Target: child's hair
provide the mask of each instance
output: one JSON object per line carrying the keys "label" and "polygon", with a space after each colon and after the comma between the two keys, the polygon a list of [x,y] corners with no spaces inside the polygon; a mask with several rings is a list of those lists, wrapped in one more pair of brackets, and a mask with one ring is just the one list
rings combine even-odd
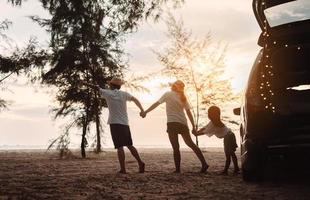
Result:
{"label": "child's hair", "polygon": [[220,119],[221,112],[219,107],[215,106],[211,106],[210,108],[209,106],[208,113],[208,117],[211,119]]}
{"label": "child's hair", "polygon": [[120,90],[121,86],[120,85],[112,84],[111,82],[110,87],[113,91],[115,89]]}
{"label": "child's hair", "polygon": [[180,96],[181,102],[185,104],[187,101],[187,99],[185,95],[184,90],[185,85],[182,81],[178,80],[171,85],[171,90],[177,92]]}

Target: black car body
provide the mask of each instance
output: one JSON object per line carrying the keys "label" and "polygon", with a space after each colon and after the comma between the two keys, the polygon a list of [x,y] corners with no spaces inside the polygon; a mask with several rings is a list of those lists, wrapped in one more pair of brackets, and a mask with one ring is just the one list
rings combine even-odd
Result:
{"label": "black car body", "polygon": [[241,115],[241,124],[240,128],[241,140],[241,154],[243,176],[245,180],[254,180],[260,177],[265,164],[270,157],[279,157],[285,159],[295,159],[298,163],[302,158],[303,166],[310,164],[310,69],[310,0],[253,0],[253,10],[259,25],[262,30],[258,43],[262,48],[252,68],[244,94],[241,109],[235,109],[234,112]]}

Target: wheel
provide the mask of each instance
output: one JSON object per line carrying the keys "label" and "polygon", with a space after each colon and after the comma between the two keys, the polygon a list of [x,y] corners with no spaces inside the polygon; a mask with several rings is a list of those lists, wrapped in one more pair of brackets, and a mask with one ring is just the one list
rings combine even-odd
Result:
{"label": "wheel", "polygon": [[256,170],[254,171],[253,169],[253,171],[242,169],[242,174],[243,180],[249,182],[253,182],[262,181],[263,179],[263,175],[261,170]]}
{"label": "wheel", "polygon": [[242,172],[242,176],[244,181],[253,182],[257,181],[261,181],[263,180],[264,170],[264,164],[263,153],[258,151],[254,151],[256,152],[249,152],[243,161],[241,166]]}

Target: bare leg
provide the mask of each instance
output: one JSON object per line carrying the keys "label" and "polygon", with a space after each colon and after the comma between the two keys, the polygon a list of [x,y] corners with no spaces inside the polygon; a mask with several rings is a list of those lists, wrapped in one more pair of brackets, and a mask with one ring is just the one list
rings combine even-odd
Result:
{"label": "bare leg", "polygon": [[225,153],[226,159],[225,166],[223,171],[222,174],[227,174],[228,172],[229,167],[231,162],[231,155],[227,153]]}
{"label": "bare leg", "polygon": [[240,170],[238,164],[237,156],[236,156],[234,152],[231,156],[234,166],[234,173],[238,173]]}
{"label": "bare leg", "polygon": [[145,164],[141,159],[137,150],[134,146],[127,146],[127,147],[130,151],[131,153],[137,161],[139,165],[139,171],[140,173],[144,173],[145,169]]}
{"label": "bare leg", "polygon": [[180,173],[180,167],[181,157],[179,147],[178,136],[177,134],[169,133],[168,132],[170,142],[172,146],[173,150],[174,159],[175,165],[175,170],[176,168],[175,172],[177,173]]}
{"label": "bare leg", "polygon": [[203,154],[200,149],[192,140],[192,139],[189,134],[182,134],[183,139],[187,146],[191,148],[194,152],[200,161],[202,165],[201,171],[202,173],[206,172],[209,166],[208,165],[203,155]]}
{"label": "bare leg", "polygon": [[117,150],[119,162],[120,164],[120,168],[121,168],[119,172],[122,173],[126,173],[125,162],[125,155],[123,147],[119,147]]}

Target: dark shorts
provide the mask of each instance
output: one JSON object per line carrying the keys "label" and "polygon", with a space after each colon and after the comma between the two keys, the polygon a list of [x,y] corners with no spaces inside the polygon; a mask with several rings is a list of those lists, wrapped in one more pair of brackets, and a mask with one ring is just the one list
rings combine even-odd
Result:
{"label": "dark shorts", "polygon": [[189,134],[189,130],[188,126],[184,125],[184,124],[176,122],[168,122],[167,125],[167,133],[176,134]]}
{"label": "dark shorts", "polygon": [[128,146],[132,146],[133,144],[132,140],[131,135],[130,129],[128,125],[116,124],[110,124],[110,128],[111,134],[115,149],[120,148],[118,147]]}
{"label": "dark shorts", "polygon": [[236,142],[236,140],[235,136],[233,132],[229,132],[224,138],[224,150],[226,155],[230,155],[234,153],[236,150],[236,149],[238,146]]}

